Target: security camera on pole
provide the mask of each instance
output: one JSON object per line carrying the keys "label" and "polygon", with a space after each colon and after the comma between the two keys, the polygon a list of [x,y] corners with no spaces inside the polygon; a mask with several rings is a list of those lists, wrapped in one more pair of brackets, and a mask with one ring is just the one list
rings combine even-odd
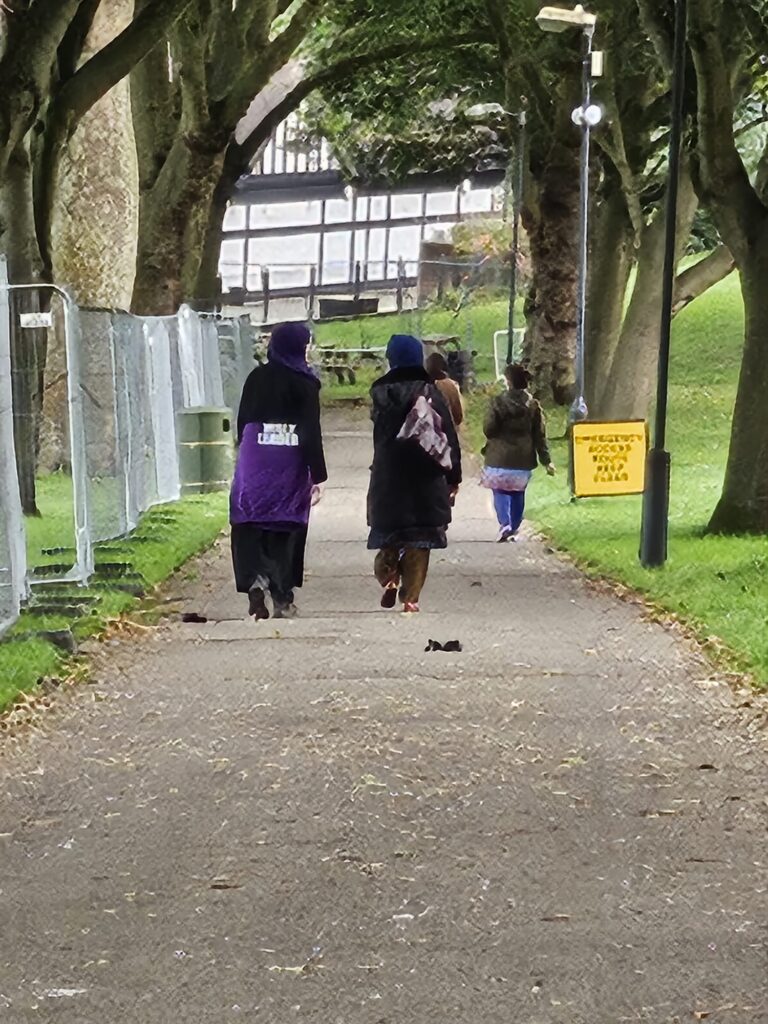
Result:
{"label": "security camera on pole", "polygon": [[[601,107],[592,103],[591,89],[592,79],[603,75],[603,54],[592,50],[592,45],[597,19],[595,15],[584,10],[583,5],[577,5],[571,10],[554,7],[543,7],[535,19],[543,31],[560,33],[572,28],[579,28],[583,32],[584,48],[582,83],[582,104],[573,111],[572,120],[581,130],[579,245],[579,265],[577,311],[576,356],[575,374],[576,378],[576,395],[569,411],[569,428],[588,417],[588,410],[585,397],[585,339],[588,248],[590,132],[601,122],[603,114]],[[573,446],[571,442],[569,464],[569,480],[572,496],[575,492]]]}

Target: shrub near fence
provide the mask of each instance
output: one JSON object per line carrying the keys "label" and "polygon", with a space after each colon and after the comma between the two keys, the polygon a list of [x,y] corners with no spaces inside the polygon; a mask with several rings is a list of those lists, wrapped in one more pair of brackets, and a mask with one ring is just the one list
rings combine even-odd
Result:
{"label": "shrub near fence", "polygon": [[52,346],[65,367],[56,386],[61,395],[46,394],[42,449],[46,463],[42,471],[64,466],[65,494],[71,498],[73,530],[53,547],[32,554],[28,570],[13,443],[13,414],[10,364],[8,292],[0,283],[0,615],[0,633],[14,622],[33,585],[61,579],[84,584],[94,572],[94,545],[130,534],[144,512],[154,505],[176,501],[181,492],[175,418],[181,410],[203,406],[236,409],[244,381],[253,366],[254,332],[248,317],[220,318],[182,307],[176,317],[142,318],[118,311],[79,309],[70,302],[66,319],[54,310],[52,334],[64,343]]}

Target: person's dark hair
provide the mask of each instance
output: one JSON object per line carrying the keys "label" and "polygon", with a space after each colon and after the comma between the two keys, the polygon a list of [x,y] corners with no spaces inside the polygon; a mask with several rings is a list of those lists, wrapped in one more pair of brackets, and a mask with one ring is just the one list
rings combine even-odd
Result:
{"label": "person's dark hair", "polygon": [[526,390],[531,381],[532,376],[528,370],[520,364],[511,364],[506,367],[505,376],[512,388],[519,390]]}
{"label": "person's dark hair", "polygon": [[427,360],[425,366],[427,372],[433,381],[445,379],[448,375],[448,363],[444,356],[440,353],[435,352],[430,355]]}

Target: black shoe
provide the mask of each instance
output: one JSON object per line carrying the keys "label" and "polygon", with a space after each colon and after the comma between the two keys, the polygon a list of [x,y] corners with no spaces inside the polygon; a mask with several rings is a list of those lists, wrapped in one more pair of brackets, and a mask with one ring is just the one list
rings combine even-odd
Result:
{"label": "black shoe", "polygon": [[294,603],[282,604],[275,603],[273,618],[276,619],[292,619],[297,617],[298,610]]}
{"label": "black shoe", "polygon": [[387,609],[391,609],[395,606],[398,596],[396,584],[395,586],[387,586],[384,590],[381,600],[381,607]]}
{"label": "black shoe", "polygon": [[263,589],[259,587],[252,587],[248,594],[249,600],[249,615],[256,620],[264,620],[269,618],[269,612],[266,605],[265,594]]}

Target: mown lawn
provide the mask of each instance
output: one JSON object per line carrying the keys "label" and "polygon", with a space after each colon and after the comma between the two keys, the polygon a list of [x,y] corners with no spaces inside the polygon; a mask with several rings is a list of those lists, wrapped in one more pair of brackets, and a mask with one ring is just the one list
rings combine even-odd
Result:
{"label": "mown lawn", "polygon": [[[227,524],[227,497],[224,493],[186,498],[172,505],[156,507],[146,514],[135,532],[123,540],[110,542],[106,550],[97,550],[97,559],[123,562],[129,571],[141,577],[144,589],[149,591],[167,578],[190,558],[209,547]],[[32,691],[42,677],[60,675],[70,668],[61,652],[50,643],[33,635],[42,631],[70,629],[78,640],[99,634],[109,620],[127,611],[137,603],[137,598],[109,584],[101,589],[71,587],[67,590],[78,598],[98,596],[99,601],[87,615],[77,618],[61,614],[40,616],[25,612],[0,643],[0,710],[7,706],[22,692]],[[28,521],[28,547],[32,566],[56,558],[66,560],[67,555],[41,556],[42,548],[72,545],[71,485],[66,477],[58,475],[42,481],[40,496],[42,518]]]}
{"label": "mown lawn", "polygon": [[[645,571],[637,561],[642,500],[638,497],[590,499],[571,504],[566,488],[567,448],[562,440],[553,442],[554,456],[562,472],[552,481],[539,471],[530,490],[528,512],[531,521],[559,548],[570,553],[589,574],[614,579],[639,591],[658,607],[682,618],[702,639],[715,638],[727,647],[726,658],[734,668],[751,671],[761,687],[768,688],[768,537],[709,537],[703,532],[720,493],[728,449],[730,426],[742,345],[743,309],[737,277],[730,277],[685,310],[674,322],[671,374],[669,445],[673,460],[670,523],[670,560],[663,570]],[[485,399],[477,395],[470,401],[470,431],[474,445],[481,445],[480,425]],[[551,434],[563,434],[562,414],[550,414]]]}
{"label": "mown lawn", "polygon": [[[480,297],[474,299],[456,315],[451,309],[436,308],[410,311],[397,314],[318,324],[315,331],[318,344],[347,348],[384,348],[392,334],[403,333],[423,337],[431,335],[458,336],[463,347],[477,352],[475,363],[479,380],[494,379],[493,332],[505,328],[507,323],[507,306],[504,300],[483,301]],[[376,374],[370,368],[363,368],[354,387],[331,384],[325,387],[325,400],[348,398],[366,394]]]}

